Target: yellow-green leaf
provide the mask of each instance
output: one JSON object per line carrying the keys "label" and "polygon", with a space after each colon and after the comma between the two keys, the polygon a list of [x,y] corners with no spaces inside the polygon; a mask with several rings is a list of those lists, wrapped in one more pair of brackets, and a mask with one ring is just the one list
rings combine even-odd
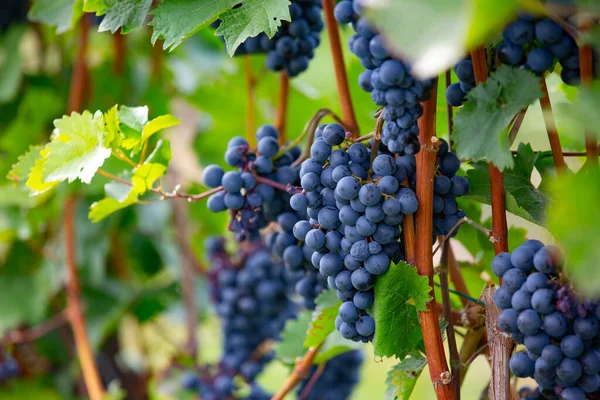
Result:
{"label": "yellow-green leaf", "polygon": [[81,114],[75,113],[54,121],[55,129],[53,133],[51,142],[47,144],[42,152],[42,162],[37,162],[34,170],[41,169],[41,183],[59,182],[66,180],[71,182],[77,179],[89,184],[98,169],[111,154],[111,150],[108,146],[107,135],[104,125],[104,120],[101,112],[96,112],[93,116],[89,111],[85,111]]}
{"label": "yellow-green leaf", "polygon": [[422,372],[427,362],[426,358],[418,354],[414,354],[392,367],[392,368],[388,373],[387,380],[386,378],[387,389],[384,396],[384,400],[406,400],[410,398],[417,380]]}
{"label": "yellow-green leaf", "polygon": [[313,318],[308,331],[304,345],[307,348],[318,346],[320,344],[325,341],[329,334],[335,330],[335,321],[341,301],[337,297],[336,290],[329,289],[321,293],[315,301],[316,305],[316,308],[313,314]]}
{"label": "yellow-green leaf", "polygon": [[163,129],[177,125],[181,122],[180,121],[168,113],[167,115],[163,115],[156,118],[147,123],[144,127],[142,133],[141,141],[144,142],[150,138],[153,134]]}
{"label": "yellow-green leaf", "polygon": [[107,142],[112,145],[113,150],[114,149],[118,148],[120,143],[122,139],[123,134],[120,129],[119,125],[119,121],[118,108],[116,104],[104,114],[104,118],[106,126],[107,136]]}
{"label": "yellow-green leaf", "polygon": [[106,198],[92,204],[90,210],[88,214],[88,218],[94,223],[98,222],[113,213],[117,211],[125,208],[137,202],[138,194],[132,191],[125,201],[121,202],[112,198]]}
{"label": "yellow-green leaf", "polygon": [[143,194],[147,191],[151,190],[156,180],[163,176],[166,172],[167,168],[163,164],[150,163],[146,163],[137,168],[134,173],[132,177],[133,189],[136,193]]}
{"label": "yellow-green leaf", "polygon": [[17,163],[14,164],[11,169],[7,175],[7,179],[13,181],[16,186],[20,184],[24,184],[26,182],[31,170],[35,165],[36,160],[40,158],[40,154],[43,148],[42,146],[31,146],[28,152],[19,157]]}

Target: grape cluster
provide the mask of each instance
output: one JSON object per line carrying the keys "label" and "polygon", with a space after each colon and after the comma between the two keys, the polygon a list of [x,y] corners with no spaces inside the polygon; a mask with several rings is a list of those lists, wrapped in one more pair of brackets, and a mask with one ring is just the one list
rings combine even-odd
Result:
{"label": "grape cluster", "polygon": [[336,326],[345,338],[357,341],[370,341],[375,331],[375,323],[366,310],[373,304],[373,289],[377,276],[384,274],[392,261],[396,262],[403,258],[399,226],[403,221],[404,215],[414,213],[419,205],[414,191],[399,184],[406,179],[406,170],[391,156],[382,152],[371,161],[371,149],[362,143],[350,143],[342,126],[336,124],[320,125],[315,132],[315,140],[310,150],[311,157],[303,162],[300,171],[302,191],[291,196],[290,204],[294,210],[307,210],[309,220],[298,221],[293,228],[293,235],[313,250],[312,263],[328,281],[329,286],[337,290],[338,297],[342,302],[336,322]]}
{"label": "grape cluster", "polygon": [[19,366],[17,362],[14,358],[9,355],[5,355],[0,361],[0,383],[3,383],[10,379],[18,376],[20,371]]}
{"label": "grape cluster", "polygon": [[[433,239],[439,236],[444,236],[449,233],[456,223],[465,216],[465,212],[459,209],[456,199],[461,196],[465,195],[469,189],[469,181],[463,176],[456,175],[460,168],[460,161],[455,153],[451,152],[447,142],[443,139],[437,139],[441,142],[438,150],[436,162],[437,168],[434,183],[433,214],[434,214]],[[397,163],[401,165],[407,173],[410,186],[413,190],[416,190],[416,160],[414,156],[410,155],[406,155],[397,157]],[[457,229],[453,234],[454,237],[458,231]]]}
{"label": "grape cluster", "polygon": [[301,221],[307,223],[308,217],[305,209],[300,209],[293,212],[286,212],[279,215],[277,221],[280,230],[271,232],[267,235],[266,240],[267,245],[272,251],[275,256],[280,258],[285,266],[292,274],[297,273],[298,277],[295,283],[294,292],[302,298],[301,305],[305,308],[314,310],[316,297],[327,287],[327,279],[317,271],[313,266],[311,261],[314,251],[303,242],[298,240],[294,235],[294,228],[297,223]]}
{"label": "grape cluster", "polygon": [[419,129],[416,121],[422,114],[423,109],[420,103],[429,97],[433,81],[418,81],[410,75],[408,66],[401,61],[391,56],[386,49],[382,36],[361,16],[361,6],[357,0],[342,0],[335,6],[335,17],[341,23],[346,24],[351,23],[356,33],[349,39],[349,49],[359,58],[361,63],[367,69],[359,75],[358,83],[363,90],[370,93],[375,104],[385,107],[383,116],[385,120],[381,138],[382,142],[391,152],[401,154],[416,154],[420,148],[418,139]]}
{"label": "grape cluster", "polygon": [[[308,400],[314,400],[331,399],[344,400],[350,397],[355,386],[358,382],[360,377],[360,369],[364,359],[363,354],[358,350],[353,350],[337,356],[327,361],[323,370],[317,381],[303,399]],[[308,383],[315,373],[318,367],[313,366],[307,379],[304,380],[297,391],[298,397],[303,393]]]}
{"label": "grape cluster", "polygon": [[[579,53],[577,45],[573,38],[559,25],[548,18],[536,18],[527,14],[521,14],[517,20],[512,22],[505,27],[502,34],[503,39],[496,48],[497,57],[501,63],[516,67],[525,67],[540,76],[547,71],[552,71],[557,61],[562,66],[561,78],[567,85],[578,85],[580,81],[579,58]],[[466,95],[475,85],[473,66],[471,60],[467,58],[458,63],[454,69],[459,81],[448,86],[446,90],[446,96],[448,103],[455,107],[463,105]],[[596,77],[596,65],[597,57],[594,51],[593,56],[594,66],[593,70]]]}
{"label": "grape cluster", "polygon": [[286,280],[285,271],[280,265],[273,263],[269,250],[258,242],[252,245],[245,243],[251,247],[241,254],[241,261],[233,260],[225,250],[223,238],[208,238],[206,244],[206,250],[210,258],[213,268],[211,277],[212,281],[213,297],[216,301],[217,311],[221,319],[224,336],[223,355],[216,371],[208,376],[200,376],[194,381],[189,378],[188,386],[194,384],[203,399],[230,399],[235,389],[234,377],[240,375],[252,386],[252,394],[248,398],[253,400],[270,399],[253,381],[268,362],[273,359],[273,352],[263,350],[261,346],[265,341],[277,339],[287,319],[294,317],[297,311],[295,304],[289,300],[286,294],[288,284]]}
{"label": "grape cluster", "polygon": [[293,77],[303,72],[308,68],[309,62],[314,56],[314,51],[320,43],[320,33],[323,29],[324,25],[322,17],[320,0],[295,0],[291,2],[290,9],[291,23],[284,22],[270,42],[270,47],[267,53],[266,65],[269,70],[276,71],[280,71],[285,70],[289,77]]}
{"label": "grape cluster", "polygon": [[513,66],[523,66],[539,75],[551,70],[557,61],[562,65],[561,79],[568,85],[578,85],[580,80],[579,63],[579,54],[576,42],[566,33],[560,25],[548,18],[537,18],[527,14],[521,14],[517,20],[507,25],[503,31],[503,40],[497,47],[498,58],[502,63]]}
{"label": "grape cluster", "polygon": [[470,58],[466,58],[455,65],[454,71],[460,82],[450,84],[446,89],[445,95],[448,103],[454,107],[459,107],[464,103],[466,95],[476,84],[475,79],[473,65]]}
{"label": "grape cluster", "polygon": [[225,157],[227,164],[239,170],[225,172],[219,165],[208,165],[203,172],[203,181],[206,186],[213,188],[221,186],[222,190],[210,196],[207,203],[208,208],[213,212],[218,212],[230,210],[231,215],[230,230],[238,234],[237,240],[249,239],[254,240],[259,237],[259,230],[267,226],[269,222],[276,221],[280,213],[290,210],[289,205],[290,194],[282,190],[278,190],[267,181],[271,181],[284,185],[296,185],[298,178],[298,170],[290,165],[299,157],[301,152],[298,147],[294,147],[279,157],[276,157],[280,149],[278,141],[279,133],[273,126],[263,125],[256,131],[257,149],[251,149],[245,138],[235,137],[229,141]]}
{"label": "grape cluster", "polygon": [[545,246],[538,240],[529,240],[511,253],[500,253],[494,259],[492,265],[493,272],[502,278],[502,286],[494,293],[494,301],[502,311],[498,319],[498,327],[510,335],[518,343],[525,345],[526,351],[514,353],[508,365],[516,377],[533,377],[538,384],[538,388],[530,392],[525,398],[569,399],[586,399],[586,393],[594,393],[600,389],[600,355],[598,351],[600,328],[600,304],[578,298],[568,284],[561,281],[560,276],[562,257],[559,250],[552,246]]}
{"label": "grape cluster", "polygon": [[[314,52],[320,43],[320,34],[324,26],[321,12],[322,8],[321,0],[292,0],[289,9],[291,22],[284,21],[272,39],[263,32],[256,36],[246,39],[236,50],[235,55],[267,54],[266,67],[271,70],[277,72],[285,70],[288,76],[295,77],[307,69],[310,61],[314,56]],[[212,25],[218,27],[220,20]]]}

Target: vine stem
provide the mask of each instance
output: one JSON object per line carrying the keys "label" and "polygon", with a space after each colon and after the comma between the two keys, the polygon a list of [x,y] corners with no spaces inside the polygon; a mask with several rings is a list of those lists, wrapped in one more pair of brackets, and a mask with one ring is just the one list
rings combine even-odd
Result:
{"label": "vine stem", "polygon": [[131,166],[135,168],[139,167],[137,166],[139,165],[122,153],[120,149],[116,150],[118,151],[112,151],[111,154],[120,160],[125,162]]}
{"label": "vine stem", "polygon": [[[378,156],[379,145],[381,140],[381,133],[385,121],[382,112],[378,117],[376,123],[375,132],[374,130],[373,140],[371,144],[371,156],[370,160],[372,165],[374,159]],[[371,177],[372,170],[369,169],[368,178],[372,178]]]}
{"label": "vine stem", "polygon": [[467,223],[488,236],[491,242],[493,243],[499,239],[494,238],[490,230],[478,224],[469,218],[465,216],[456,222],[455,224],[446,235],[441,238],[438,245],[433,252],[434,256],[440,248],[442,248],[445,243],[451,236],[463,223]]}
{"label": "vine stem", "polygon": [[0,339],[0,346],[4,346],[35,341],[36,340],[55,330],[69,322],[69,309],[66,309],[51,317],[39,324],[25,330],[19,329],[8,333]]}
{"label": "vine stem", "polygon": [[433,183],[436,157],[440,141],[435,136],[435,128],[437,93],[437,80],[436,80],[429,100],[423,104],[423,116],[418,120],[420,133],[421,151],[416,155],[417,169],[417,178],[416,193],[419,203],[415,218],[416,229],[415,260],[417,271],[420,275],[428,277],[429,282],[431,299],[427,304],[427,310],[419,312],[420,322],[431,378],[438,400],[456,400],[456,395],[452,385],[452,374],[448,369],[438,317],[433,306],[435,302],[433,258],[431,242],[433,231]]}
{"label": "vine stem", "polygon": [[375,136],[375,132],[372,132],[370,133],[351,140],[355,143],[365,141],[370,139],[374,137]]}
{"label": "vine stem", "polygon": [[164,41],[160,39],[157,39],[152,48],[151,55],[151,60],[150,77],[152,81],[156,83],[160,83],[161,79],[161,72],[163,65],[164,54],[163,53],[163,45]]}
{"label": "vine stem", "polygon": [[348,126],[353,138],[359,137],[359,131],[352,103],[348,82],[339,32],[338,24],[334,16],[335,0],[323,0],[322,3],[329,40],[331,49],[331,53],[334,65],[337,87],[339,95],[343,119]]}
{"label": "vine stem", "polygon": [[120,28],[117,33],[112,35],[113,37],[114,58],[113,61],[113,70],[115,75],[120,76],[122,75],[124,70],[126,50],[125,41],[125,37],[122,33]]}
{"label": "vine stem", "polygon": [[317,346],[310,348],[302,358],[298,360],[294,369],[277,393],[270,400],[283,400],[287,394],[293,390],[297,384],[307,377],[313,362],[323,344],[323,342]]}
{"label": "vine stem", "polygon": [[541,79],[541,86],[543,94],[540,99],[540,103],[542,110],[546,129],[556,169],[558,174],[564,174],[567,170],[563,153],[554,118],[546,81],[543,76]]}
{"label": "vine stem", "polygon": [[460,400],[460,377],[461,365],[457,346],[452,314],[449,286],[449,281],[448,277],[449,273],[449,243],[445,240],[439,267],[439,277],[442,300],[443,314],[447,324],[446,330],[450,357],[450,361],[452,376],[452,382],[454,386],[455,396],[457,400]]}
{"label": "vine stem", "polygon": [[497,377],[492,373],[492,380],[490,386],[490,399],[507,399],[511,398],[510,375],[508,368],[510,357],[515,344],[509,336],[498,329],[497,322],[500,311],[493,299],[493,295],[496,289],[492,286],[488,286],[483,290],[482,299],[485,304],[485,318],[487,330],[488,340],[492,363],[492,371],[496,371],[496,365],[506,366],[506,375],[501,376],[505,379],[494,379]]}
{"label": "vine stem", "polygon": [[[592,47],[589,43],[580,47],[579,51],[580,67],[580,73],[582,85],[585,87],[591,87],[593,76]],[[585,141],[587,157],[587,165],[598,167],[598,145],[596,133],[588,128],[585,133]],[[591,22],[587,21],[582,27],[583,32],[591,29]]]}
{"label": "vine stem", "polygon": [[[508,231],[506,213],[504,178],[503,173],[490,162],[489,167],[492,204],[492,228],[493,236],[499,240],[494,243],[495,254],[508,251]],[[492,355],[492,375],[490,389],[490,399],[510,399],[510,378],[509,361],[513,348],[512,342],[509,337],[507,340],[494,340],[490,345],[490,351]],[[477,84],[485,82],[488,76],[486,57],[484,47],[478,47],[472,51],[471,55]],[[486,320],[489,339],[493,339],[489,332],[497,329],[497,320],[498,314],[493,312],[491,308],[486,307]]]}
{"label": "vine stem", "polygon": [[80,363],[84,381],[91,400],[102,400],[104,395],[104,391],[98,370],[87,334],[86,329],[84,316],[80,298],[80,287],[77,272],[75,249],[76,243],[74,216],[76,199],[71,195],[66,201],[63,214],[63,226],[65,238],[65,262],[67,269],[67,306],[69,310],[69,320],[73,333],[77,352]]}
{"label": "vine stem", "polygon": [[247,86],[246,99],[246,138],[251,147],[255,147],[255,128],[256,130],[255,105],[256,101],[255,96],[256,79],[253,73],[251,59],[249,55],[244,55],[244,67]]}
{"label": "vine stem", "polygon": [[[331,115],[333,119],[345,128],[346,127],[343,121],[337,115],[327,108],[322,108],[317,111],[310,120],[306,122],[302,132],[299,136],[284,147],[273,157],[273,161],[278,159],[294,147],[300,144],[305,137],[309,135],[306,148],[303,154],[306,156],[309,154],[310,146],[314,138],[314,131],[319,122],[327,115]],[[299,159],[303,159],[302,155]]]}
{"label": "vine stem", "polygon": [[488,349],[489,345],[490,344],[486,343],[485,344],[478,348],[464,364],[463,363],[463,368],[468,368],[474,360]]}
{"label": "vine stem", "polygon": [[[414,214],[407,214],[404,219],[402,227],[403,232],[406,257],[407,263],[415,266],[416,258],[415,252],[416,250],[416,239],[414,219]],[[402,184],[402,186],[409,188],[409,186],[407,178]]]}
{"label": "vine stem", "polygon": [[[289,77],[285,71],[280,72],[280,81],[279,88],[278,103],[275,120],[275,126],[279,132],[279,141],[280,145],[286,142],[286,129],[287,113],[289,93],[289,85],[290,87]],[[251,144],[254,142],[253,135],[252,136],[252,141],[248,140]]]}
{"label": "vine stem", "polygon": [[519,131],[526,114],[528,107],[529,106],[527,106],[520,111],[515,118],[513,124],[509,133],[509,143],[511,147],[513,144]]}
{"label": "vine stem", "polygon": [[[101,400],[104,395],[104,390],[86,331],[85,317],[80,299],[80,287],[77,272],[75,249],[76,243],[74,214],[76,201],[74,195],[69,195],[65,201],[63,213],[63,223],[65,259],[67,281],[66,285],[67,305],[69,320],[72,331],[85,385],[91,400]],[[86,91],[89,86],[88,80],[89,76],[86,61],[89,33],[91,23],[90,19],[91,15],[85,15],[81,19],[78,37],[76,58],[71,81],[71,85],[68,102],[68,112],[80,111],[83,106]]]}
{"label": "vine stem", "polygon": [[288,188],[287,185],[285,185],[267,178],[265,178],[261,176],[255,175],[255,178],[257,182],[261,183],[266,184],[280,190],[287,192]]}
{"label": "vine stem", "polygon": [[327,362],[324,362],[320,364],[307,383],[305,387],[302,391],[298,398],[298,400],[305,400],[322,374],[324,370],[326,363]]}
{"label": "vine stem", "polygon": [[[170,192],[165,192],[161,189],[155,188],[150,189],[150,193],[151,192],[160,196],[164,199],[171,198],[183,198],[190,202],[194,202],[210,196],[225,189],[221,186],[211,189],[201,193],[197,194],[191,194],[180,192],[177,187],[174,191]],[[128,186],[133,187],[132,183],[117,177],[101,169],[97,171],[98,174],[107,178]]]}
{"label": "vine stem", "polygon": [[346,129],[348,129],[348,127],[344,121],[332,111],[327,108],[323,108],[318,110],[305,127],[301,135],[288,146],[281,150],[274,158],[277,159],[292,147],[300,143],[303,138],[308,135],[307,143],[300,157],[292,163],[291,167],[295,167],[299,165],[310,156],[310,148],[314,140],[315,131],[319,123],[325,116],[329,115],[338,123]]}
{"label": "vine stem", "polygon": [[[507,237],[508,231],[506,216],[504,178],[503,173],[497,169],[491,162],[489,165],[492,202],[492,228],[493,236],[499,240],[493,244],[496,254],[509,250],[508,249]],[[484,47],[480,47],[472,51],[472,59],[474,68],[476,84],[483,83],[487,80],[488,73]]]}

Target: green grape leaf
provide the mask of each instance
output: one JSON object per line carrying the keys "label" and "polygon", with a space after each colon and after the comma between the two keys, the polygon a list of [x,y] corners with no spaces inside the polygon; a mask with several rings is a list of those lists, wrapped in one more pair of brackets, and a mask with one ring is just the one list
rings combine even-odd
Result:
{"label": "green grape leaf", "polygon": [[100,6],[96,11],[97,15],[99,10],[105,15],[100,24],[98,30],[99,32],[108,31],[114,34],[121,27],[121,34],[126,34],[142,26],[146,18],[152,4],[152,0],[104,0],[104,7]]}
{"label": "green grape leaf", "polygon": [[595,298],[600,294],[600,288],[598,284],[600,277],[600,270],[597,265],[600,258],[600,247],[597,242],[600,237],[600,208],[597,203],[600,196],[600,173],[598,169],[590,168],[572,176],[562,176],[551,183],[552,201],[548,210],[548,226],[551,232],[564,250],[566,263],[566,270],[576,289],[585,295]]}
{"label": "green grape leaf", "polygon": [[3,39],[0,43],[0,50],[2,50],[3,54],[10,55],[10,57],[5,56],[0,62],[0,103],[6,102],[14,98],[17,93],[22,81],[23,72],[22,71],[21,58],[19,48],[23,34],[27,30],[25,25],[18,24],[10,27],[4,35]]}
{"label": "green grape leaf", "polygon": [[153,163],[163,165],[168,168],[172,156],[172,152],[169,140],[159,139],[153,151],[148,157],[144,163]]}
{"label": "green grape leaf", "polygon": [[304,342],[309,327],[313,318],[311,310],[305,310],[300,313],[296,319],[291,319],[286,322],[284,329],[281,335],[281,340],[275,343],[274,349],[279,359],[288,364],[293,364],[298,357],[302,357],[305,353]]}
{"label": "green grape leaf", "polygon": [[456,152],[459,158],[476,161],[484,159],[494,164],[498,169],[502,170],[513,167],[513,158],[510,150],[507,132],[507,127],[513,118],[520,110],[529,105],[542,95],[539,79],[531,72],[524,69],[518,69],[502,65],[492,74],[486,83],[477,86],[468,93],[467,100],[462,108],[456,113],[453,139],[456,144]]}
{"label": "green grape leaf", "polygon": [[101,111],[91,115],[90,111],[85,111],[81,114],[74,112],[70,115],[54,121],[55,128],[51,140],[40,153],[41,158],[37,160],[31,171],[27,184],[34,192],[41,192],[48,189],[53,184],[66,180],[70,183],[77,179],[89,184],[98,169],[111,154],[106,132],[104,128],[104,120]]}
{"label": "green grape leaf", "polygon": [[143,194],[152,189],[155,182],[160,178],[165,175],[167,169],[165,165],[160,164],[150,163],[145,163],[136,169],[132,177],[133,190],[139,194]]}
{"label": "green grape leaf", "polygon": [[263,32],[265,32],[270,39],[274,36],[282,22],[291,20],[289,9],[290,1],[286,0],[257,0],[243,3],[240,7],[225,11],[220,17],[223,21],[215,33],[222,36],[225,40],[228,54],[233,57],[237,48],[249,37],[254,37]]}
{"label": "green grape leaf", "polygon": [[172,50],[201,29],[207,26],[217,19],[222,13],[239,3],[239,0],[172,0],[161,2],[152,12],[155,18],[148,24],[153,26],[152,41],[154,45],[159,38],[164,40],[163,48]]}
{"label": "green grape leaf", "polygon": [[384,396],[384,400],[408,400],[410,397],[413,391],[417,381],[427,363],[427,359],[421,355],[415,354],[411,354],[411,355],[392,367],[390,371],[388,372],[386,380],[387,388]]}
{"label": "green grape leaf", "polygon": [[118,116],[120,123],[136,131],[141,132],[146,124],[148,123],[148,106],[130,107],[122,105],[118,110]]}
{"label": "green grape leaf", "polygon": [[[505,25],[513,18],[520,5],[521,0],[507,0],[499,2],[490,2],[473,0],[461,1],[431,0],[375,1],[364,1],[366,8],[365,15],[388,40],[392,52],[411,61],[413,75],[422,78],[434,77],[450,68],[469,51],[502,30]],[[422,29],[422,21],[435,21],[427,30]]]}
{"label": "green grape leaf", "polygon": [[161,130],[167,128],[177,125],[182,122],[169,114],[155,118],[147,123],[142,130],[142,134],[141,141],[144,142],[149,139],[152,135]]}
{"label": "green grape leaf", "polygon": [[27,17],[32,21],[41,23],[52,26],[56,26],[56,32],[59,34],[66,32],[73,27],[82,15],[83,7],[83,0],[34,0]]}
{"label": "green grape leaf", "polygon": [[106,6],[105,0],[84,0],[83,9],[84,12],[94,12],[99,16],[105,14],[107,5]]}
{"label": "green grape leaf", "polygon": [[335,290],[330,289],[322,292],[315,301],[316,306],[310,326],[303,346],[307,348],[318,346],[327,338],[329,334],[335,330],[335,318],[337,315],[339,307],[341,303],[338,298]]}
{"label": "green grape leaf", "polygon": [[148,106],[138,107],[119,106],[118,117],[123,138],[121,141],[121,146],[126,149],[130,150],[135,148],[134,152],[139,152],[143,143],[154,134],[159,131],[166,128],[177,125],[181,122],[169,114],[160,116],[150,121],[148,119]]}
{"label": "green grape leaf", "polygon": [[[529,144],[520,143],[516,154],[513,158],[513,167],[504,171],[505,194],[506,200],[506,210],[538,225],[542,225],[545,220],[546,208],[549,202],[548,196],[531,184],[531,176],[536,162],[537,156]],[[490,181],[487,162],[472,163],[473,169],[467,171],[467,177],[470,183],[469,193],[465,197],[487,204],[491,204]]]}
{"label": "green grape leaf", "polygon": [[370,313],[376,324],[376,330],[373,342],[375,355],[390,357],[395,356],[401,359],[421,346],[422,340],[422,334],[418,318],[418,311],[425,311],[427,302],[431,299],[429,293],[430,289],[427,277],[418,275],[415,268],[401,261],[396,265],[392,266],[385,275],[378,277],[374,290],[375,300]]}
{"label": "green grape leaf", "polygon": [[122,201],[117,200],[109,197],[93,203],[90,207],[88,217],[92,222],[97,223],[111,214],[115,212],[125,208],[136,203],[138,198],[138,194],[132,190],[127,197],[127,198]]}
{"label": "green grape leaf", "polygon": [[31,146],[29,150],[26,153],[19,157],[17,163],[15,163],[10,171],[7,176],[7,179],[13,181],[16,186],[21,186],[26,182],[32,168],[34,167],[36,160],[40,158],[40,154],[43,148],[44,147],[37,145],[39,146]]}

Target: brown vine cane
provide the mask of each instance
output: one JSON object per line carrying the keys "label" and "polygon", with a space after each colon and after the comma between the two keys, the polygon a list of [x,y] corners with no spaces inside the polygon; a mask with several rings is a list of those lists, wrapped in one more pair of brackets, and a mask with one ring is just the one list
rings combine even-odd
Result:
{"label": "brown vine cane", "polygon": [[[490,162],[489,167],[492,204],[492,228],[493,236],[499,240],[494,243],[495,254],[508,251],[508,229],[507,225],[504,182],[503,173]],[[510,399],[510,373],[508,361],[514,347],[514,342],[508,341],[490,341],[490,351],[492,355],[492,378],[489,395],[492,400]],[[486,82],[488,75],[486,56],[484,47],[479,47],[471,52],[475,75],[475,80],[477,84]],[[488,315],[489,308],[486,308],[486,318],[488,337],[492,339],[497,326],[497,315]]]}
{"label": "brown vine cane", "polygon": [[[104,393],[103,387],[87,333],[85,319],[80,297],[80,287],[78,277],[75,251],[76,241],[74,216],[76,205],[76,199],[73,195],[69,195],[64,203],[63,219],[65,254],[65,262],[67,270],[67,282],[66,287],[69,322],[72,330],[84,380],[90,399],[95,400],[102,400]],[[70,112],[81,110],[89,84],[88,80],[89,76],[85,57],[87,52],[90,26],[90,14],[82,17],[79,29],[77,54],[71,82],[71,87],[69,95],[68,107]]]}
{"label": "brown vine cane", "polygon": [[438,399],[449,400],[456,400],[456,395],[452,383],[452,375],[449,371],[444,349],[437,312],[433,306],[435,299],[433,276],[433,258],[431,242],[433,231],[433,181],[438,147],[440,142],[435,136],[435,129],[437,94],[437,79],[433,85],[430,99],[423,103],[423,114],[419,120],[419,136],[422,148],[416,157],[417,166],[416,170],[417,178],[416,193],[419,203],[419,207],[415,215],[415,232],[416,236],[415,251],[415,262],[418,273],[423,276],[428,276],[431,300],[427,305],[427,311],[419,312],[419,316],[431,379]]}

